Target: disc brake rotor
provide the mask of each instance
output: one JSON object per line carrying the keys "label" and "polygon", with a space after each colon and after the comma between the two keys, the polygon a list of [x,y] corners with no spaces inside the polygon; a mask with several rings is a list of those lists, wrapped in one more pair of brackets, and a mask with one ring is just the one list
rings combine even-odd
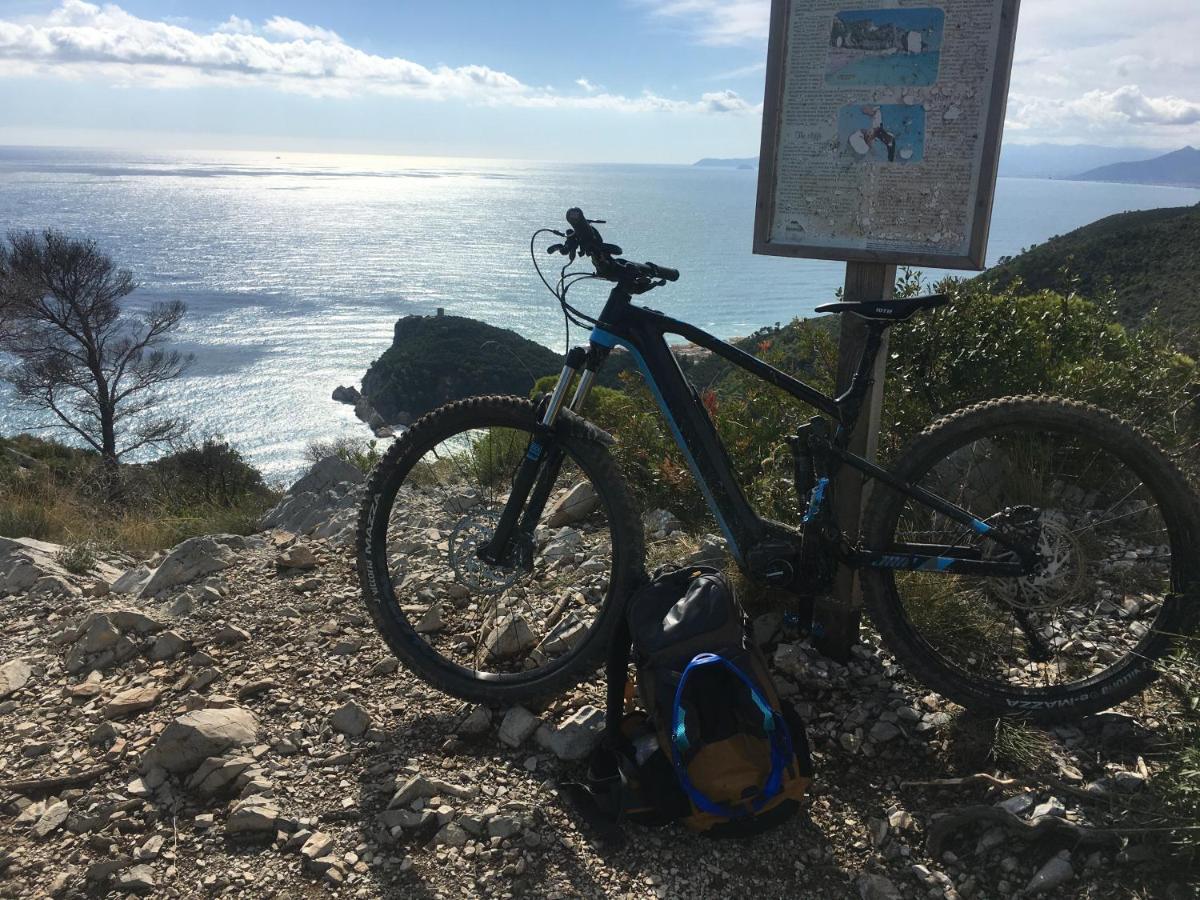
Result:
{"label": "disc brake rotor", "polygon": [[[526,563],[530,556],[530,549],[522,544],[516,548],[512,566],[502,566],[490,564],[479,558],[477,551],[491,540],[500,517],[500,511],[477,511],[460,520],[453,529],[449,539],[449,559],[457,580],[475,591],[486,594],[501,593],[518,581],[526,572]],[[514,534],[513,541],[521,541],[521,535]]]}
{"label": "disc brake rotor", "polygon": [[[1086,573],[1086,567],[1080,542],[1072,533],[1065,516],[1056,510],[1036,510],[1030,507],[1021,507],[992,518],[991,523],[1004,525],[1009,532],[1026,535],[1041,559],[1033,574],[1021,577],[988,579],[989,592],[1000,601],[1013,608],[1026,611],[1053,609],[1067,604],[1078,596]],[[1017,556],[1011,551],[992,544],[984,557],[1000,561],[1015,561]]]}

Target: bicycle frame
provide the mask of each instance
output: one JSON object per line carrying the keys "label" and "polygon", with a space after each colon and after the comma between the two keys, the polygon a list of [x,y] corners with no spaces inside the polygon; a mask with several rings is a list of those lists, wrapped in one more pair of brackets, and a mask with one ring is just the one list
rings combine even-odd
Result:
{"label": "bicycle frame", "polygon": [[[883,468],[846,450],[872,382],[871,374],[887,323],[871,321],[865,349],[847,391],[834,398],[699,328],[652,309],[633,305],[629,291],[620,284],[613,288],[591,337],[585,359],[576,350],[569,354],[557,391],[548,401],[543,425],[550,427],[564,403],[567,387],[583,361],[583,375],[569,407],[579,412],[595,375],[615,346],[624,347],[634,358],[739,566],[775,582],[789,582],[800,573],[792,560],[799,559],[802,533],[759,516],[738,484],[729,456],[695,389],[688,383],[665,338],[676,334],[714,353],[830,417],[837,426],[832,436],[811,435],[807,440],[816,460],[822,458],[849,466],[1013,551],[1018,560],[988,560],[975,548],[900,543],[884,548],[859,548],[842,553],[842,560],[850,565],[1012,578],[1030,573],[1037,559],[1031,548],[952,503],[919,486],[906,483]],[[561,456],[543,452],[542,442],[535,440],[515,478],[509,501],[493,538],[492,548],[507,547],[525,501],[540,515],[546,499],[536,489],[529,499],[540,465],[555,473]],[[823,471],[819,465],[804,522],[825,523],[826,537],[838,536],[825,498],[834,473],[832,464]],[[493,559],[505,556],[492,550]]]}

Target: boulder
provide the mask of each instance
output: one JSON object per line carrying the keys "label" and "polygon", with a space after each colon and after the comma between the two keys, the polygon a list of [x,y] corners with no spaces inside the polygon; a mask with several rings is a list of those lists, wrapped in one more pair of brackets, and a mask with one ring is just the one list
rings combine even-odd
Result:
{"label": "boulder", "polygon": [[250,633],[244,629],[234,625],[226,624],[217,631],[213,636],[212,640],[218,644],[235,644],[249,641],[251,637]]}
{"label": "boulder", "polygon": [[258,721],[251,711],[238,707],[215,709],[201,709],[181,715],[168,724],[154,745],[143,758],[143,769],[156,765],[175,773],[191,772],[209,757],[218,756],[230,748],[251,745],[257,742],[259,729]]}
{"label": "boulder", "polygon": [[414,630],[419,634],[424,634],[433,633],[441,630],[444,626],[442,603],[435,603],[424,614],[414,627]]}
{"label": "boulder", "polygon": [[166,627],[163,623],[158,622],[141,611],[129,609],[118,609],[106,613],[113,625],[122,632],[135,632],[142,635],[146,635],[160,631]]}
{"label": "boulder", "polygon": [[397,788],[388,805],[388,809],[400,809],[409,806],[414,800],[423,799],[434,796],[438,789],[432,782],[420,775],[414,775],[408,779]]}
{"label": "boulder", "polygon": [[361,399],[361,395],[358,389],[353,386],[337,386],[332,393],[332,401],[354,405]]}
{"label": "boulder", "polygon": [[32,669],[24,660],[14,659],[0,665],[0,699],[4,699],[23,688],[29,681],[32,675]]}
{"label": "boulder", "polygon": [[168,660],[186,651],[189,646],[189,642],[177,633],[173,631],[167,631],[160,634],[155,640],[149,651],[149,658],[153,661],[163,661]]}
{"label": "boulder", "polygon": [[1063,851],[1049,860],[1035,873],[1026,886],[1025,893],[1031,896],[1049,892],[1071,880],[1075,874],[1071,864],[1069,851]]}
{"label": "boulder", "polygon": [[118,694],[104,706],[104,716],[109,719],[116,719],[149,709],[156,705],[160,696],[160,692],[157,688],[146,686],[129,689]]}
{"label": "boulder", "polygon": [[[40,583],[39,593],[60,593],[64,588],[68,593],[77,594],[76,582],[81,578],[66,570],[59,561],[66,548],[61,545],[29,538],[14,538],[0,537],[0,595],[23,593],[32,589]],[[88,580],[110,586],[121,576],[120,570],[103,561],[97,561],[87,576]]]}
{"label": "boulder", "polygon": [[255,764],[252,758],[243,756],[230,758],[212,757],[205,760],[188,779],[187,788],[204,797],[215,797],[232,789],[239,777]]}
{"label": "boulder", "polygon": [[455,730],[460,737],[479,737],[487,733],[491,726],[491,712],[485,705],[477,705],[461,718]]}
{"label": "boulder", "polygon": [[331,835],[318,831],[312,833],[301,846],[300,852],[306,863],[310,863],[330,855],[333,850],[334,842]]}
{"label": "boulder", "polygon": [[901,900],[902,895],[894,883],[883,875],[864,873],[855,880],[855,885],[860,900]]}
{"label": "boulder", "polygon": [[642,518],[644,530],[649,538],[662,539],[675,532],[683,530],[683,526],[679,519],[666,509],[656,509],[644,512]]}
{"label": "boulder", "polygon": [[699,546],[696,551],[685,558],[683,563],[685,567],[699,565],[707,565],[720,567],[724,564],[726,549],[725,541],[720,536],[713,534],[706,534],[701,537]]}
{"label": "boulder", "polygon": [[484,647],[488,657],[495,659],[504,659],[519,655],[534,647],[536,639],[525,618],[515,614],[499,616],[485,639]]}
{"label": "boulder", "polygon": [[605,714],[591,704],[582,707],[565,720],[556,730],[543,725],[535,732],[538,745],[553,753],[561,760],[572,761],[584,759],[589,755],[604,732]]}
{"label": "boulder", "polygon": [[95,614],[87,618],[81,626],[80,633],[76,643],[79,649],[86,654],[100,653],[115,647],[121,638],[121,633],[107,614]]}
{"label": "boulder", "polygon": [[567,557],[571,557],[581,548],[583,536],[579,530],[568,527],[564,527],[553,533],[549,542],[542,552],[545,559],[550,562],[559,561]]}
{"label": "boulder", "polygon": [[337,731],[352,737],[361,736],[370,727],[371,718],[368,712],[360,705],[353,701],[349,701],[332,712],[329,719],[331,727]]}
{"label": "boulder", "polygon": [[276,568],[300,571],[312,570],[318,567],[319,561],[311,548],[305,544],[295,544],[282,552],[276,559]]}
{"label": "boulder", "polygon": [[280,815],[279,807],[261,797],[255,796],[239,802],[235,805],[226,822],[226,833],[235,836],[274,836],[276,829],[276,823]]}
{"label": "boulder", "polygon": [[487,824],[487,833],[489,837],[505,839],[510,838],[519,832],[520,828],[519,824],[514,817],[498,815],[490,818]]}
{"label": "boulder", "polygon": [[117,886],[122,892],[145,893],[153,892],[156,888],[153,868],[145,864],[137,864],[118,877]]}
{"label": "boulder", "polygon": [[221,570],[229,566],[234,560],[234,551],[225,543],[219,542],[215,536],[202,536],[188,539],[173,549],[157,568],[140,592],[139,597],[149,598],[178,585],[186,584],[198,578]]}
{"label": "boulder", "polygon": [[547,528],[556,528],[580,522],[597,509],[600,504],[600,499],[591,482],[585,480],[575,485],[551,507],[544,523]]}
{"label": "boulder", "polygon": [[530,655],[540,665],[555,657],[571,651],[585,638],[588,632],[588,626],[573,609],[567,613],[547,634]]}
{"label": "boulder", "polygon": [[498,735],[501,742],[510,748],[517,748],[536,730],[540,723],[539,718],[523,707],[517,706],[508,710],[503,719],[499,728]]}
{"label": "boulder", "polygon": [[33,825],[32,830],[36,837],[44,839],[63,825],[67,818],[69,811],[69,803],[63,799],[47,806]]}
{"label": "boulder", "polygon": [[111,589],[113,593],[140,594],[153,575],[155,570],[146,564],[140,564],[124,572],[112,585]]}

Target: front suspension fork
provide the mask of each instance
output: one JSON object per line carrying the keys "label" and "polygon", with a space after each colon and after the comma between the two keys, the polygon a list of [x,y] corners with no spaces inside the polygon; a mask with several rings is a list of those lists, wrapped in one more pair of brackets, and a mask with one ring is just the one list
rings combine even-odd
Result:
{"label": "front suspension fork", "polygon": [[[579,412],[589,393],[599,365],[607,355],[608,349],[593,345],[589,351],[577,346],[569,351],[555,389],[547,400],[541,420],[514,477],[510,494],[490,542],[480,548],[478,554],[481,559],[492,564],[512,564],[519,541],[513,542],[515,532],[531,538],[542,515],[560,471],[565,453],[554,439],[554,426],[564,405],[574,412]],[[570,404],[564,404],[567,393],[580,367],[584,367]]]}

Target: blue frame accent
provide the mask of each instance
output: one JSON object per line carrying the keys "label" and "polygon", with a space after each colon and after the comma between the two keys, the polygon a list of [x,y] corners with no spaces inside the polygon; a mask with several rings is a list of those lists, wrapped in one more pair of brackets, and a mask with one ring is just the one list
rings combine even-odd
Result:
{"label": "blue frame accent", "polygon": [[802,523],[807,524],[818,515],[823,505],[827,488],[830,482],[828,477],[822,476],[816,483],[811,492],[808,507],[802,517]]}
{"label": "blue frame accent", "polygon": [[931,557],[903,554],[891,554],[872,560],[867,563],[870,567],[896,569],[932,571],[944,572],[959,560],[953,557]]}
{"label": "blue frame accent", "polygon": [[732,554],[739,565],[745,565],[744,555],[723,515],[650,371],[638,349],[631,343],[597,326],[590,333],[590,341],[610,349],[616,346],[622,346],[631,353],[673,435],[687,462],[692,475],[726,540]]}

